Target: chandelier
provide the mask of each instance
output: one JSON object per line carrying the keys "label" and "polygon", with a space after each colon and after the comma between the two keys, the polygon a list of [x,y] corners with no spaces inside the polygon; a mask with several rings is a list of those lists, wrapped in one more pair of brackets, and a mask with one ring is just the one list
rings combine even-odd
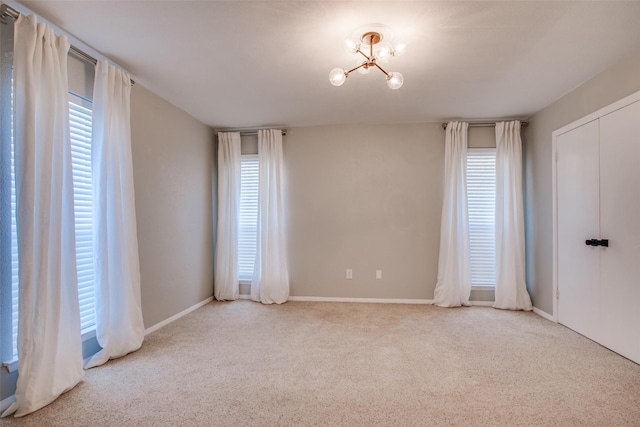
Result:
{"label": "chandelier", "polygon": [[364,57],[364,61],[352,69],[334,68],[329,74],[329,81],[335,86],[341,86],[349,75],[356,70],[363,74],[367,74],[371,68],[377,68],[385,75],[388,87],[394,90],[399,89],[403,84],[404,79],[401,73],[397,72],[386,72],[379,64],[379,62],[387,62],[391,57],[400,56],[406,49],[406,45],[402,43],[392,45],[393,34],[388,27],[380,24],[370,24],[366,26],[361,27],[353,33],[352,37],[345,40],[343,46],[348,52],[357,54]]}

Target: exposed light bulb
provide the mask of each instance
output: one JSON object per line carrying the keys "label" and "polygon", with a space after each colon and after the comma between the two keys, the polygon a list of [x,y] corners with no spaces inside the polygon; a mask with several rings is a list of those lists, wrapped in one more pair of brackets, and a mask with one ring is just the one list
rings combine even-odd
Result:
{"label": "exposed light bulb", "polygon": [[332,85],[337,86],[341,86],[345,81],[347,76],[345,70],[340,68],[335,68],[330,71],[329,75],[329,79]]}
{"label": "exposed light bulb", "polygon": [[354,40],[350,39],[345,39],[343,42],[343,48],[349,53],[356,53],[360,48],[360,44],[356,43]]}
{"label": "exposed light bulb", "polygon": [[390,89],[395,90],[400,88],[403,84],[403,79],[404,81],[402,74],[398,72],[392,72],[387,79],[387,84]]}
{"label": "exposed light bulb", "polygon": [[368,74],[370,70],[370,68],[368,64],[359,68],[358,71],[361,74]]}
{"label": "exposed light bulb", "polygon": [[402,56],[405,52],[406,54],[407,45],[404,43],[398,43],[395,47],[392,54],[394,56]]}
{"label": "exposed light bulb", "polygon": [[381,42],[376,45],[374,52],[374,56],[379,60],[383,62],[387,62],[393,54],[393,47],[389,43],[385,42]]}

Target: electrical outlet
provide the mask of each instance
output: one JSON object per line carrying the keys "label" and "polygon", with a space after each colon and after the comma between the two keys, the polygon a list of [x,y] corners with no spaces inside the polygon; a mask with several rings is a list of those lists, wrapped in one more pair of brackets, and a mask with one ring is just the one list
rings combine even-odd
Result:
{"label": "electrical outlet", "polygon": [[352,279],[353,277],[353,273],[352,269],[347,269],[346,272],[346,279]]}
{"label": "electrical outlet", "polygon": [[376,279],[382,279],[382,270],[376,270]]}

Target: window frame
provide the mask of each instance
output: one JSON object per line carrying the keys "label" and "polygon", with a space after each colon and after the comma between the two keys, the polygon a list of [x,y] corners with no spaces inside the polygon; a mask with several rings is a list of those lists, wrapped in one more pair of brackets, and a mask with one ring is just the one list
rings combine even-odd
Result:
{"label": "window frame", "polygon": [[[18,367],[17,331],[16,329],[18,312],[17,311],[18,307],[12,302],[10,312],[3,321],[10,320],[11,328],[11,332],[10,337],[2,337],[3,345],[3,349],[7,344],[11,349],[2,353],[2,364],[9,373],[17,371]],[[72,91],[68,91],[70,137],[74,136],[71,122],[73,114],[71,104],[74,104],[85,110],[89,110],[91,114],[89,119],[91,127],[93,123],[93,101]],[[11,165],[9,174],[10,178],[10,195],[13,200],[15,189],[15,173],[13,165],[14,161],[13,144],[13,108],[9,108],[5,118],[3,113],[3,121],[9,119],[11,126],[6,127],[11,130],[8,138],[10,147],[6,148],[10,157],[8,161]],[[96,310],[95,293],[91,297],[93,321],[81,330],[81,338],[83,343],[83,347],[90,349],[96,346],[89,341],[96,339]],[[1,78],[8,79],[11,83],[3,84],[3,89],[7,89],[10,94],[7,98],[13,107],[13,78],[12,65],[10,71],[4,70]],[[4,283],[0,284],[6,293],[7,287],[12,300],[16,298],[13,280],[13,274],[10,274],[11,283]],[[74,218],[77,214],[76,209],[76,179],[74,170]],[[15,206],[12,206],[9,213],[11,218],[10,220],[12,228],[15,220]],[[85,137],[89,142],[89,152],[91,149],[91,128],[85,130]],[[14,261],[14,250],[10,249],[11,262],[17,262],[17,254]],[[85,158],[85,164],[88,160],[91,169],[91,152]],[[93,277],[91,283],[83,288],[93,287]],[[93,261],[93,247],[90,252],[90,257]],[[15,235],[12,231],[11,236],[12,245]],[[89,181],[92,193],[92,179],[90,176]],[[91,269],[92,278],[94,273],[94,267],[92,264]],[[80,284],[80,278],[78,278],[79,292],[81,291]],[[72,139],[72,157],[74,149]],[[3,91],[3,98],[7,96]],[[95,353],[92,349],[88,351]],[[91,230],[90,236],[92,238],[92,232]],[[4,104],[5,100],[0,101]],[[76,272],[78,276],[78,269]]]}
{"label": "window frame", "polygon": [[[81,330],[83,341],[95,335],[96,323],[96,306],[94,284],[95,265],[93,265],[93,191],[91,155],[93,116],[92,101],[69,91],[69,115],[72,156],[74,199],[74,211],[76,246],[76,273],[77,277],[81,320]],[[77,192],[82,184],[89,187],[91,196],[90,203],[80,204]],[[90,229],[83,234],[84,240],[89,240],[90,249],[80,252],[78,248],[78,242],[81,234],[79,228],[83,226]],[[80,177],[83,171],[75,169],[83,162],[88,165],[90,177],[77,183],[76,178]],[[90,274],[90,280],[85,284],[81,278],[80,258],[90,263],[90,272],[86,268],[82,270],[83,276]],[[89,117],[88,125],[74,125],[74,117],[78,122],[84,119],[78,115],[71,112],[75,109]],[[73,139],[74,133],[83,133],[84,141]],[[83,318],[86,322],[88,316],[91,323],[82,328]],[[90,311],[89,316],[83,315],[83,310]],[[88,153],[77,154],[78,151],[88,151]],[[89,210],[89,215],[83,212]],[[90,301],[86,302],[88,294]]]}
{"label": "window frame", "polygon": [[3,272],[0,276],[0,304],[2,308],[0,312],[0,350],[1,348],[0,361],[9,373],[17,370],[17,360],[14,360],[13,327],[12,255],[11,244],[6,245],[6,241],[11,242],[11,195],[12,191],[11,178],[12,155],[10,142],[12,138],[13,128],[13,110],[12,106],[13,80],[13,57],[14,19],[8,19],[6,24],[0,25],[0,139],[0,163],[2,164],[0,181],[2,185],[0,192],[1,200],[0,211],[3,215],[0,219],[0,227],[2,227],[2,241],[5,242],[0,249],[0,260]]}
{"label": "window frame", "polygon": [[[243,175],[242,171],[243,163],[249,161],[254,165],[255,171],[252,175],[255,176],[255,180],[253,184],[255,188],[252,193],[255,196],[250,199],[255,205],[255,211],[252,216],[255,216],[255,225],[254,223],[255,234],[252,239],[257,246],[257,225],[258,201],[259,168],[259,158],[258,154],[241,154],[241,170],[240,197],[238,219],[238,283],[244,285],[251,285],[253,278],[242,274],[241,263],[242,252],[241,243],[240,243],[243,236],[242,230],[243,214],[243,178],[242,180]],[[251,257],[255,260],[255,254],[258,247],[254,245],[254,250]],[[253,276],[254,267],[252,265],[251,270],[251,276]]]}
{"label": "window frame", "polygon": [[[493,196],[489,203],[483,204],[493,206],[492,218],[490,222],[492,224],[492,229],[489,234],[493,236],[493,241],[490,242],[492,250],[484,251],[487,253],[492,253],[492,262],[489,266],[492,272],[493,283],[488,283],[484,281],[480,283],[474,282],[473,266],[472,268],[471,284],[472,290],[495,290],[495,268],[496,264],[495,241],[495,195],[496,171],[495,167],[496,147],[483,147],[481,148],[468,148],[466,160],[467,162],[466,180],[467,190],[467,201],[469,225],[470,248],[471,264],[473,265],[474,244],[472,241],[477,234],[477,231],[472,231],[472,222],[471,201],[473,196],[477,196],[477,194],[471,194],[470,188],[469,163],[470,157],[476,155],[491,154],[493,159],[493,192]],[[481,243],[485,245],[489,243],[486,240]],[[482,275],[487,276],[486,273]]]}

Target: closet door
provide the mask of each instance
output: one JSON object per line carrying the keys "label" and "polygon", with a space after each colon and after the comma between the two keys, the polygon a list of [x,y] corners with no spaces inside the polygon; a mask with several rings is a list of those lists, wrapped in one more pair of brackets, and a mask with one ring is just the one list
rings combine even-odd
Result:
{"label": "closet door", "polygon": [[624,356],[640,363],[640,102],[636,102],[626,107],[604,116],[600,120],[600,146],[601,238],[609,239],[609,248],[600,248],[601,254],[600,295],[602,336],[600,340],[602,344]]}
{"label": "closet door", "polygon": [[558,321],[570,328],[594,340],[599,340],[599,248],[586,245],[585,240],[598,237],[599,223],[599,142],[598,121],[596,120],[558,136],[556,148],[557,221],[558,311]]}

